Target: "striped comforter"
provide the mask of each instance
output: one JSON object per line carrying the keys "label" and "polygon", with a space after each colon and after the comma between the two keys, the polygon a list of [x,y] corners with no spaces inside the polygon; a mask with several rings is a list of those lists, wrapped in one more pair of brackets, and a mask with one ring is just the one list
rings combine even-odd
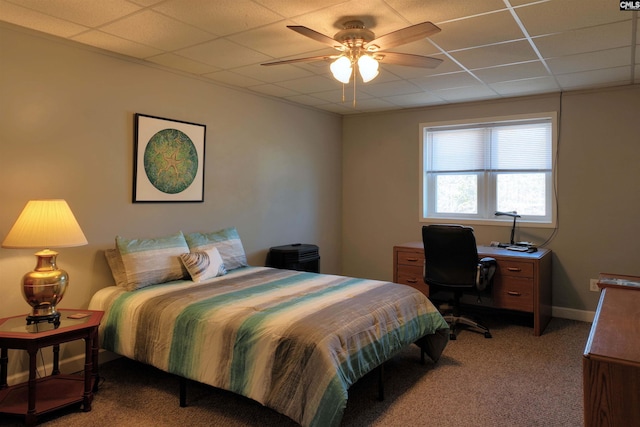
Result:
{"label": "striped comforter", "polygon": [[420,339],[431,358],[437,360],[447,342],[447,324],[427,298],[411,287],[386,282],[259,267],[246,267],[205,282],[177,281],[128,292],[121,287],[111,286],[98,291],[92,299],[89,308],[106,312],[100,329],[101,347],[171,373],[243,395],[286,415],[303,426],[339,426],[346,404],[350,385],[389,358],[402,348]]}

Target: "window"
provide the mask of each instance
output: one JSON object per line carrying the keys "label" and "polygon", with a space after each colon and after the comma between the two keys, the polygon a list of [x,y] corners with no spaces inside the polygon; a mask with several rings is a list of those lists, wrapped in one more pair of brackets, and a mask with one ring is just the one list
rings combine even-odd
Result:
{"label": "window", "polygon": [[556,113],[547,113],[539,116],[502,117],[479,123],[438,123],[421,125],[421,154],[420,158],[421,178],[421,221],[455,220],[461,222],[478,223],[496,221],[509,221],[508,217],[495,217],[495,211],[515,211],[522,217],[518,221],[546,226],[555,224],[554,170]]}

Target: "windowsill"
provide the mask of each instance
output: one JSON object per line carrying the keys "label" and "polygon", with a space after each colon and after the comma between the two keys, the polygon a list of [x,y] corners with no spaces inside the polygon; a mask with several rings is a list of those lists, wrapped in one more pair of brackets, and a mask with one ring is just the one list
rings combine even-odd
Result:
{"label": "windowsill", "polygon": [[[513,227],[513,220],[507,220],[509,221],[501,220],[479,219],[470,219],[448,218],[420,218],[419,223],[442,224],[446,224],[475,225],[490,226],[509,227],[509,228]],[[556,223],[547,223],[531,221],[527,221],[518,219],[516,223],[516,227],[527,228],[543,228],[547,229],[556,227]]]}

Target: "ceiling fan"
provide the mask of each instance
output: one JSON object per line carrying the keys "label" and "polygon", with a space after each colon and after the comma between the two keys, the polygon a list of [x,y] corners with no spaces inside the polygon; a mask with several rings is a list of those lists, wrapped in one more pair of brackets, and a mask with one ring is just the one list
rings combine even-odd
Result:
{"label": "ceiling fan", "polygon": [[370,81],[378,75],[379,62],[415,67],[428,68],[435,68],[441,63],[441,59],[411,54],[392,52],[385,51],[394,47],[428,37],[442,30],[431,22],[425,22],[407,27],[378,37],[359,20],[349,20],[343,24],[344,29],[337,32],[332,38],[303,26],[286,26],[293,31],[329,46],[340,52],[339,54],[289,59],[260,64],[267,66],[325,60],[334,60],[330,66],[333,76],[342,83],[347,84],[357,68],[365,83]]}

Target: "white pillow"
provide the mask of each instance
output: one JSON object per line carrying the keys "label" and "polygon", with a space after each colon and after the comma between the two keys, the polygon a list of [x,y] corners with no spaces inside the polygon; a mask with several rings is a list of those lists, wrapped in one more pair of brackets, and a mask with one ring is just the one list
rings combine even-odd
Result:
{"label": "white pillow", "polygon": [[203,251],[197,251],[180,255],[181,260],[194,282],[200,282],[215,277],[225,275],[226,271],[222,258],[217,248],[214,247]]}

